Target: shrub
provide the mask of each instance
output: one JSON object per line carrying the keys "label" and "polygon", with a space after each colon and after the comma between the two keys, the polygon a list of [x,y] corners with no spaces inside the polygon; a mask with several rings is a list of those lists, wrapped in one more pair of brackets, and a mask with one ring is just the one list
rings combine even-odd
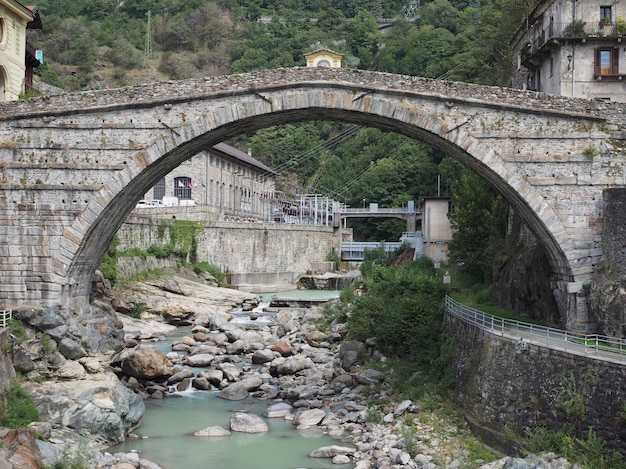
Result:
{"label": "shrub", "polygon": [[196,263],[191,266],[192,270],[198,275],[202,274],[203,272],[207,272],[213,276],[217,280],[220,285],[223,283],[224,278],[224,274],[218,266],[211,264],[207,262]]}
{"label": "shrub", "polygon": [[0,404],[0,425],[14,429],[23,427],[32,422],[39,420],[39,414],[37,409],[24,389],[18,383],[14,383],[2,396],[2,404]]}

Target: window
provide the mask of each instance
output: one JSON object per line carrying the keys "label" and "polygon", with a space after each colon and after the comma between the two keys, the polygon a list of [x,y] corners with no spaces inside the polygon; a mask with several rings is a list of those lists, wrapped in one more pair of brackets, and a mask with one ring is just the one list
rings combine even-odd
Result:
{"label": "window", "polygon": [[6,41],[6,31],[5,22],[4,18],[0,17],[0,44],[4,45]]}
{"label": "window", "polygon": [[615,48],[597,48],[595,52],[594,75],[598,76],[601,75],[616,75],[619,73],[618,64],[618,57],[619,49]]}
{"label": "window", "polygon": [[190,177],[178,177],[174,179],[174,194],[178,199],[183,200],[191,200],[191,188],[192,186]]}
{"label": "window", "polygon": [[612,7],[610,6],[600,6],[600,23],[603,24],[608,24],[612,23]]}
{"label": "window", "polygon": [[158,200],[162,200],[165,195],[166,189],[166,183],[165,178],[161,178],[154,186],[153,191],[153,198]]}

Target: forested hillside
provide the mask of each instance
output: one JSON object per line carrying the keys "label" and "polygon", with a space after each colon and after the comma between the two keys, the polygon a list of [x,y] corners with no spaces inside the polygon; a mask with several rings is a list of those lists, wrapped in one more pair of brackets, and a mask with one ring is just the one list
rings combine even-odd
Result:
{"label": "forested hillside", "polygon": [[[505,86],[509,84],[511,58],[508,43],[526,13],[533,8],[537,0],[273,0],[43,0],[38,4],[45,28],[41,32],[33,31],[30,40],[45,53],[46,64],[40,72],[42,80],[69,90],[101,89],[162,80],[245,72],[262,69],[306,65],[303,54],[324,46],[345,55],[344,66],[442,79]],[[398,207],[427,195],[450,195],[463,170],[457,163],[423,144],[395,134],[333,122],[310,122],[265,129],[250,135],[240,135],[230,143],[244,150],[251,149],[254,156],[282,174],[281,188],[327,195],[353,206],[376,202],[383,206]],[[356,239],[397,240],[405,225],[398,220],[354,222]],[[398,18],[393,26],[381,32],[376,21],[380,18]],[[486,185],[474,193],[493,201],[497,197]],[[494,203],[494,211],[507,205]],[[498,232],[488,236],[497,240]],[[473,256],[486,259],[481,252]]]}

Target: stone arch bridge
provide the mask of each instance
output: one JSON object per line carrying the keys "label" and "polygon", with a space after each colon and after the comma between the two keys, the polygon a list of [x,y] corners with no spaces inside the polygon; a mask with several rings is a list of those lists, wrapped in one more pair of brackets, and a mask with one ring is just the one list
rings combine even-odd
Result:
{"label": "stone arch bridge", "polygon": [[80,312],[88,308],[92,276],[117,230],[140,197],[159,179],[199,151],[239,134],[282,123],[315,119],[340,121],[392,131],[426,142],[460,161],[498,189],[546,247],[553,272],[553,288],[567,328],[582,329],[589,322],[583,286],[591,277],[593,266],[602,258],[603,190],[625,185],[624,156],[626,107],[609,103],[586,101],[514,90],[347,69],[313,68],[289,68],[237,75],[157,83],[104,91],[94,91],[0,104],[0,306],[60,306]]}

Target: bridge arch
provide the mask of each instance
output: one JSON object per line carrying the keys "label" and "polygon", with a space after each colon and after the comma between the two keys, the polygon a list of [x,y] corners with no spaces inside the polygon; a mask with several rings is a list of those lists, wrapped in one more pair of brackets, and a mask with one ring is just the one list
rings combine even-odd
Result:
{"label": "bridge arch", "polygon": [[[39,268],[33,264],[37,287],[16,285],[16,278],[0,269],[0,277],[11,280],[9,293],[0,278],[0,300],[22,302],[37,300],[81,309],[87,306],[92,277],[111,239],[139,198],[162,177],[194,154],[241,133],[290,122],[313,120],[336,120],[395,132],[426,143],[457,159],[500,191],[546,247],[555,277],[555,294],[569,325],[586,322],[586,310],[576,296],[603,252],[591,219],[601,218],[603,188],[623,183],[620,171],[593,180],[594,164],[586,154],[594,149],[602,161],[616,157],[609,144],[616,136],[613,130],[623,125],[617,116],[612,123],[606,109],[594,109],[594,103],[556,98],[537,100],[533,93],[343,69],[293,69],[175,82],[0,105],[1,120],[0,137],[11,144],[0,145],[0,159],[9,170],[0,186],[0,213],[18,215],[20,240],[28,248],[27,233],[37,221],[27,209],[45,206],[62,219],[63,230],[42,250],[50,256],[49,263]],[[45,195],[34,179],[50,161],[65,161],[78,158],[79,175],[72,174],[70,184],[53,185]],[[8,263],[32,257],[25,248]],[[559,194],[577,202],[568,208],[558,201]],[[56,172],[67,176],[71,166],[57,163]],[[582,200],[590,198],[582,214],[575,212]],[[47,283],[59,283],[60,290],[40,288]],[[85,202],[66,207],[78,195]],[[585,184],[578,184],[578,174],[585,174]]]}

